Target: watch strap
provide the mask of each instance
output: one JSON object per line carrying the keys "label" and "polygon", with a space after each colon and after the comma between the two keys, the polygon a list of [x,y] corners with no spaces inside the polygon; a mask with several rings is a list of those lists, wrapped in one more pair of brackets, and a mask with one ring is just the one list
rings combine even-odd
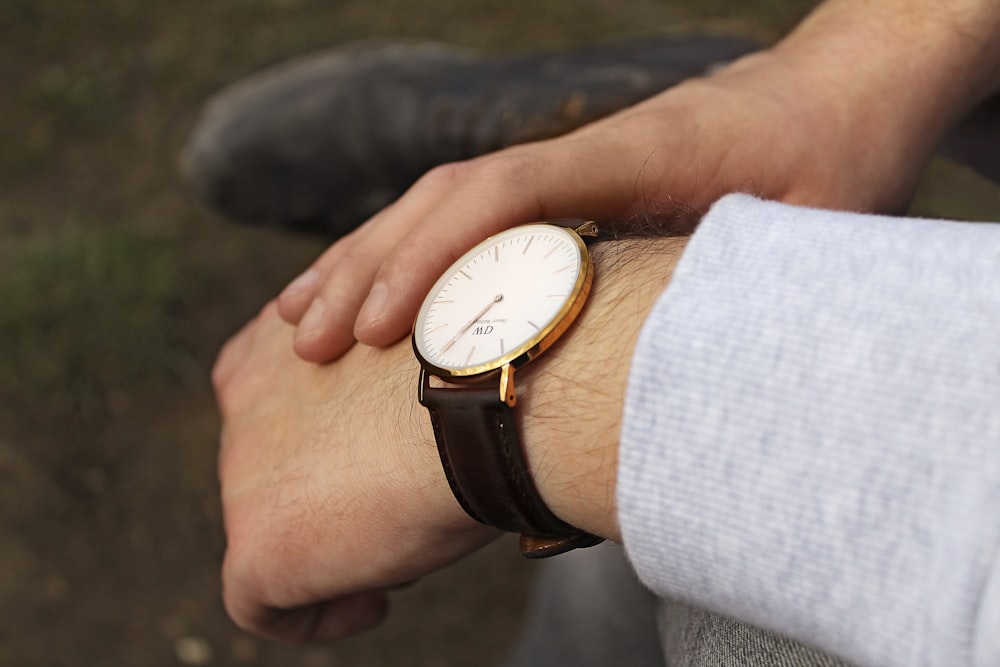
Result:
{"label": "watch strap", "polygon": [[495,383],[449,388],[430,387],[426,370],[421,369],[419,401],[428,409],[446,477],[458,502],[471,517],[482,523],[522,534],[521,547],[523,555],[530,558],[546,557],[573,549],[598,543],[602,540],[561,520],[547,507],[532,479],[520,438],[514,410],[500,399]]}

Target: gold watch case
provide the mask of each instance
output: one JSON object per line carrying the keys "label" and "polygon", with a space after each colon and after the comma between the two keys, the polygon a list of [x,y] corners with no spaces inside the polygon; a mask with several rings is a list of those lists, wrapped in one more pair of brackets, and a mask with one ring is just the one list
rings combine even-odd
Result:
{"label": "gold watch case", "polygon": [[[434,376],[446,382],[460,384],[481,382],[500,375],[500,400],[513,406],[516,401],[513,385],[514,371],[546,351],[568,330],[584,307],[593,282],[593,267],[589,251],[582,237],[595,237],[598,232],[597,225],[592,221],[575,220],[573,226],[551,222],[530,223],[516,228],[544,225],[560,228],[571,235],[576,244],[580,260],[580,268],[575,283],[557,313],[529,339],[512,349],[506,354],[486,363],[459,368],[445,368],[428,361],[421,353],[417,339],[416,320],[411,340],[415,354],[421,366],[420,392],[428,385],[429,376]],[[442,281],[494,242],[498,234],[486,239],[467,252],[445,271],[428,294],[425,300],[433,298],[440,290]]]}

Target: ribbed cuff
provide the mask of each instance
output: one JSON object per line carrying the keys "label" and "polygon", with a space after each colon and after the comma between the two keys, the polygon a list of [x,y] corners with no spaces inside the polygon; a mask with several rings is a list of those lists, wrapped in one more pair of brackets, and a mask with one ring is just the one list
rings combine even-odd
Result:
{"label": "ribbed cuff", "polygon": [[645,324],[632,362],[620,451],[617,503],[626,549],[642,580],[655,591],[766,628],[866,666],[974,665],[1000,665],[997,644],[977,635],[978,614],[998,604],[985,594],[1000,538],[1000,226],[867,216],[797,208],[733,194],[714,205],[687,248],[669,286]]}

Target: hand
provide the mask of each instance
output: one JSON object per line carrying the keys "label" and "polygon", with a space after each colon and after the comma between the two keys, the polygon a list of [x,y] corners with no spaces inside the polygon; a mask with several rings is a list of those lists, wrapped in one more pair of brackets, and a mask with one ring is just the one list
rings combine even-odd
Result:
{"label": "hand", "polygon": [[435,278],[462,252],[490,234],[519,223],[559,217],[614,218],[657,215],[676,210],[679,202],[701,211],[725,192],[741,190],[795,204],[859,211],[896,211],[906,205],[925,161],[940,136],[962,112],[1000,84],[999,8],[987,0],[964,0],[959,4],[901,0],[874,5],[860,0],[829,0],[774,49],[745,57],[708,78],[689,81],[621,113],[558,139],[508,149],[463,163],[448,164],[431,171],[397,202],[337,243],[279,297],[279,310],[288,323],[299,324],[294,346],[301,358],[318,362],[335,358],[357,341],[384,346],[406,335],[421,299]]}
{"label": "hand", "polygon": [[416,400],[417,364],[407,344],[381,351],[357,345],[334,366],[318,366],[298,360],[291,350],[292,328],[280,320],[272,303],[225,346],[212,373],[224,422],[219,468],[227,543],[223,574],[225,605],[238,625],[267,636],[283,639],[331,639],[358,632],[379,622],[387,606],[383,590],[411,581],[468,554],[499,534],[475,522],[459,508],[444,477],[428,419]]}
{"label": "hand", "polygon": [[[427,415],[416,401],[417,364],[407,343],[380,350],[356,345],[335,364],[319,366],[297,359],[291,349],[292,328],[279,319],[271,303],[224,347],[212,375],[224,421],[219,466],[227,544],[223,573],[225,604],[234,621],[248,630],[280,639],[331,639],[358,632],[378,623],[386,609],[385,590],[412,580],[464,556],[497,536],[497,532],[473,521],[458,506],[444,477]],[[627,370],[638,331],[654,301],[666,285],[685,241],[681,238],[603,244],[595,252],[595,281],[589,302],[568,335],[548,353],[518,372],[519,414],[529,464],[543,499],[559,517],[591,533],[620,540],[614,504],[618,438]]]}
{"label": "hand", "polygon": [[[279,297],[279,311],[288,322],[299,324],[294,347],[302,358],[319,362],[337,357],[358,340],[371,345],[386,345],[407,333],[418,305],[432,282],[459,254],[488,235],[518,223],[564,216],[600,219],[656,216],[676,209],[679,201],[701,211],[725,192],[747,190],[764,197],[813,206],[866,211],[898,210],[906,204],[923,163],[957,106],[966,103],[968,95],[950,94],[949,83],[960,84],[962,69],[921,33],[927,52],[913,53],[909,32],[890,40],[891,26],[924,24],[848,0],[833,2],[777,48],[749,56],[707,78],[687,82],[619,114],[558,139],[516,147],[466,162],[445,165],[428,173],[398,201],[332,247]],[[933,22],[934,36],[955,31],[944,20]],[[925,60],[941,60],[932,70]]]}
{"label": "hand", "polygon": [[[708,79],[688,82],[625,112],[558,139],[512,148],[462,163],[447,164],[428,173],[399,200],[333,246],[279,297],[279,310],[286,321],[298,325],[294,348],[303,359],[320,362],[335,358],[358,340],[371,345],[387,345],[407,333],[418,305],[432,282],[462,252],[492,233],[520,223],[566,216],[600,219],[659,214],[678,200],[700,210],[727,191],[748,189],[768,197],[824,205],[867,209],[894,205],[905,196],[905,188],[894,188],[890,195],[873,180],[862,178],[855,155],[837,155],[858,142],[844,141],[831,118],[835,110],[818,103],[812,90],[808,94],[789,88],[787,71],[770,55],[756,55]],[[783,127],[779,137],[760,128]],[[787,124],[789,115],[800,118],[798,125]]]}

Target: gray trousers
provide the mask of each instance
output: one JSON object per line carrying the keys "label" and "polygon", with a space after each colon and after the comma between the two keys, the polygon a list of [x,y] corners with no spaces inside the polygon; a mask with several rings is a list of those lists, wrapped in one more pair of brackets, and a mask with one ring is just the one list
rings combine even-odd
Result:
{"label": "gray trousers", "polygon": [[617,545],[603,544],[597,547],[576,551],[546,562],[542,566],[529,607],[524,629],[505,667],[607,667],[638,667],[655,666],[678,667],[850,667],[847,663],[777,635],[676,601],[659,599],[643,587]]}

